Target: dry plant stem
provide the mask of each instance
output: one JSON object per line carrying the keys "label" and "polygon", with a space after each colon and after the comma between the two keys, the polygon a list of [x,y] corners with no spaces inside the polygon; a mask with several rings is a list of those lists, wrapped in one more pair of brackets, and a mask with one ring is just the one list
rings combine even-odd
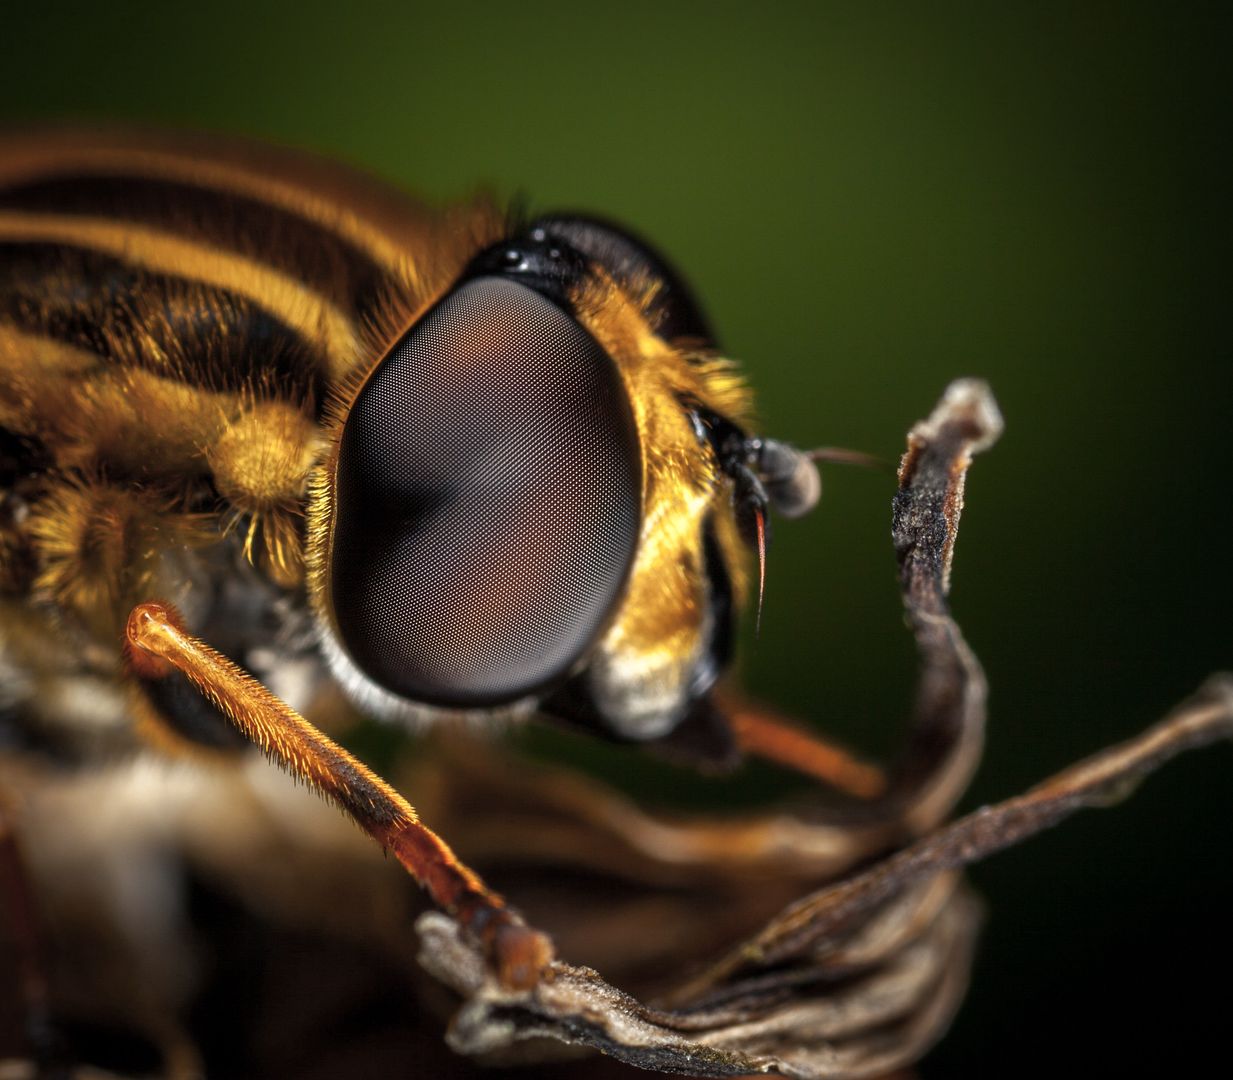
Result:
{"label": "dry plant stem", "polygon": [[863,977],[832,984],[823,977],[797,987],[770,987],[724,1006],[703,1011],[669,1012],[649,1008],[608,985],[591,970],[554,964],[554,978],[541,983],[530,998],[502,995],[482,980],[480,958],[462,947],[457,927],[435,912],[419,920],[424,966],[465,993],[469,1000],[452,1024],[448,1038],[454,1049],[473,1055],[501,1051],[517,1040],[549,1037],[576,1045],[590,1046],[643,1069],[697,1076],[728,1076],[764,1073],[814,1080],[877,1076],[918,1057],[952,1015],[964,991],[976,918],[970,895],[960,894],[923,937]]}
{"label": "dry plant stem", "polygon": [[504,985],[524,989],[532,985],[553,955],[548,938],[529,927],[457,857],[442,839],[420,822],[414,808],[396,791],[221,654],[185,632],[176,613],[164,604],[151,602],[138,605],[130,615],[126,631],[129,660],[145,677],[164,677],[177,668],[253,742],[273,760],[339,806],[419,881],[436,904],[455,917],[484,944]]}
{"label": "dry plant stem", "polygon": [[736,981],[728,982],[706,994],[696,994],[691,997],[684,991],[660,1002],[660,1008],[672,1008],[673,1026],[680,1030],[704,1030],[714,1025],[725,1009],[734,1011],[760,997],[782,992],[785,987],[846,979],[872,971],[916,942],[928,940],[933,929],[955,898],[961,876],[955,873],[941,873],[909,889],[874,913],[848,938],[830,948],[819,947],[811,952],[808,963],[790,973],[780,970],[765,974],[752,972]]}
{"label": "dry plant stem", "polygon": [[829,936],[921,878],[966,866],[1042,832],[1081,808],[1107,805],[1126,796],[1141,779],[1181,752],[1233,737],[1233,677],[1221,674],[1210,679],[1194,698],[1141,736],[1101,752],[1039,784],[1025,794],[976,811],[855,876],[802,899],[777,917],[758,935],[707,974],[712,981],[728,978],[744,966],[773,964],[806,950],[817,949]]}
{"label": "dry plant stem", "polygon": [[[481,959],[468,951],[452,924],[433,914],[420,921],[424,965],[471,998],[450,1034],[455,1047],[470,1054],[490,1051],[517,1039],[547,1036],[595,1047],[643,1068],[718,1077],[758,1071],[803,1078],[848,1078],[874,1076],[915,1059],[935,1039],[963,995],[975,917],[964,892],[947,902],[957,869],[1044,830],[1079,809],[1124,797],[1132,785],[1176,754],[1233,736],[1233,677],[1210,679],[1198,696],[1144,734],[1059,773],[1022,796],[979,810],[856,876],[795,903],[744,946],[707,973],[712,995],[684,1011],[652,1010],[604,984],[594,972],[555,963],[554,978],[528,995],[511,996],[486,982]],[[840,961],[829,977],[849,975],[855,962],[886,964],[846,989],[827,991],[824,962]],[[785,992],[812,982],[821,986],[817,996],[797,1002]],[[896,898],[915,888],[917,894],[895,913]],[[805,967],[795,970],[767,967],[804,959]],[[886,1026],[901,1019],[893,1034]],[[923,923],[929,931],[913,937]]]}
{"label": "dry plant stem", "polygon": [[986,685],[981,667],[949,613],[946,599],[964,494],[965,479],[973,455],[990,447],[1002,433],[1003,420],[987,385],[977,379],[952,382],[930,417],[912,428],[899,471],[899,488],[892,505],[892,534],[907,619],[916,639],[921,669],[908,745],[886,803],[910,835],[921,835],[945,820],[966,788],[979,761],[983,745]]}

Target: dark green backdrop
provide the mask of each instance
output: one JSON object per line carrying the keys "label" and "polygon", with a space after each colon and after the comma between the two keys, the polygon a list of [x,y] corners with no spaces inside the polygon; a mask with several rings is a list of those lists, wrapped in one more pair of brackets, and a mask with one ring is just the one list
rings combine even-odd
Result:
{"label": "dark green backdrop", "polygon": [[[588,207],[628,221],[660,243],[692,277],[728,348],[750,371],[768,434],[897,454],[905,431],[957,374],[989,378],[1008,420],[1005,440],[974,469],[956,564],[953,603],[992,683],[990,749],[968,805],[1012,794],[1058,766],[1147,725],[1215,668],[1233,665],[1230,495],[1229,177],[1216,164],[1229,135],[1229,31],[1213,17],[1117,4],[905,6],[872,13],[865,4],[760,9],[623,4],[618,15],[536,4],[395,6],[230,3],[169,8],[107,5],[5,14],[0,40],[0,119],[118,118],[237,131],[297,143],[357,162],[438,198],[487,184],[543,207]],[[1088,815],[972,873],[991,910],[971,998],[953,1033],[924,1064],[923,1076],[1098,1074],[1178,1048],[1185,1058],[1224,1039],[1230,994],[1195,984],[1210,969],[1220,987],[1233,958],[1233,756],[1223,747],[1175,764],[1115,812]],[[744,650],[751,687],[873,753],[893,749],[910,691],[913,663],[899,615],[888,536],[890,479],[875,473],[829,470],[824,504],[812,520],[777,529],[762,637]],[[739,790],[752,799],[766,786],[761,773]]]}

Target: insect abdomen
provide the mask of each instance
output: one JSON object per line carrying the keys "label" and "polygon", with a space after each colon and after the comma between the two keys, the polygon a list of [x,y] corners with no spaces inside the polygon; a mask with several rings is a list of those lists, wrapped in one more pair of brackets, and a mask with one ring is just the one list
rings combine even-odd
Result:
{"label": "insect abdomen", "polygon": [[294,182],[295,159],[249,167],[235,149],[203,155],[148,140],[52,135],[0,140],[0,423],[6,446],[5,514],[0,519],[0,580],[72,610],[92,626],[113,628],[149,581],[160,548],[207,544],[239,525],[250,553],[279,579],[293,581],[299,570],[299,516],[318,441],[318,420],[333,388],[364,364],[363,328],[388,293],[396,292],[418,252],[396,247],[345,208]]}

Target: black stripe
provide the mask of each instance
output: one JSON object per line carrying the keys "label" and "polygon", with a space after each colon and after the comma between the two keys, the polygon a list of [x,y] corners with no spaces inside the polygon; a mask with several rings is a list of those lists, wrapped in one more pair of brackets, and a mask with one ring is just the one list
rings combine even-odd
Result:
{"label": "black stripe", "polygon": [[252,258],[301,282],[353,315],[369,310],[381,294],[387,277],[378,264],[344,237],[296,213],[252,197],[175,180],[123,175],[48,177],[0,190],[0,209],[88,216],[144,224]]}
{"label": "black stripe", "polygon": [[[7,491],[20,481],[36,476],[51,467],[51,460],[42,444],[34,437],[16,433],[0,425],[0,491]],[[0,518],[5,513],[0,508]]]}
{"label": "black stripe", "polygon": [[0,242],[0,318],[21,328],[92,352],[109,361],[140,367],[205,388],[222,391],[255,390],[302,402],[321,404],[327,362],[318,347],[251,300],[224,289],[134,267],[108,255],[59,243]]}

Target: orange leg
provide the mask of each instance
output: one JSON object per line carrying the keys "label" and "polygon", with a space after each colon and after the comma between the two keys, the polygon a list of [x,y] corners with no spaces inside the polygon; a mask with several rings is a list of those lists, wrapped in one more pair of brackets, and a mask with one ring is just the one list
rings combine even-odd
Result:
{"label": "orange leg", "polygon": [[881,769],[861,761],[847,751],[796,725],[788,720],[745,702],[726,697],[720,703],[727,714],[739,748],[746,754],[760,757],[823,782],[841,791],[863,799],[877,798],[887,790],[887,780]]}
{"label": "orange leg", "polygon": [[151,601],[134,607],[126,627],[127,653],[135,671],[148,679],[179,670],[254,743],[276,762],[341,807],[358,825],[398,860],[422,886],[434,902],[482,942],[502,983],[513,990],[532,987],[553,955],[548,937],[530,928],[453,853],[445,841],[421,823],[413,807],[400,794],[225,657],[186,632],[177,613],[167,605]]}

